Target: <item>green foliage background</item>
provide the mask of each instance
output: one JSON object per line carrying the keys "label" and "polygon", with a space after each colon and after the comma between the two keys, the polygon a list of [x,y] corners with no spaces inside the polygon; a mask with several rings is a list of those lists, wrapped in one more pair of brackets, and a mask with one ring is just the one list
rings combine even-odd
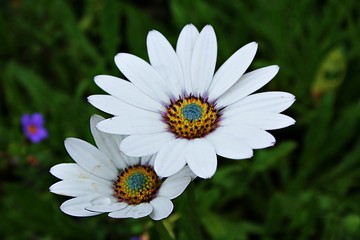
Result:
{"label": "green foliage background", "polygon": [[[159,237],[148,219],[130,220],[109,219],[106,215],[88,218],[73,218],[62,213],[58,206],[68,198],[49,193],[48,187],[57,181],[47,170],[57,163],[72,161],[63,147],[63,139],[72,136],[92,141],[89,129],[89,117],[95,113],[102,114],[88,104],[85,97],[102,91],[93,83],[93,76],[101,74],[121,76],[112,59],[117,52],[128,52],[147,59],[145,41],[148,30],[160,30],[174,46],[180,31],[185,24],[192,23],[200,29],[210,23],[216,30],[219,45],[218,66],[240,47],[251,41],[259,42],[259,51],[249,70],[277,63],[281,68],[275,79],[260,91],[279,90],[293,93],[298,99],[286,113],[298,120],[295,126],[272,132],[277,139],[276,147],[256,151],[252,159],[240,161],[221,159],[215,176],[209,180],[195,180],[196,201],[204,239],[300,239],[360,239],[360,94],[359,68],[360,64],[360,6],[356,0],[328,1],[301,0],[297,1],[277,0],[240,1],[236,0],[183,0],[121,1],[91,0],[87,1],[27,0],[0,0],[0,235],[0,239],[128,239],[146,232],[154,239]],[[49,138],[39,144],[32,144],[25,139],[19,122],[23,113],[41,112],[45,115]],[[193,239],[188,232],[186,193],[175,200],[175,210],[165,223],[179,239]]]}

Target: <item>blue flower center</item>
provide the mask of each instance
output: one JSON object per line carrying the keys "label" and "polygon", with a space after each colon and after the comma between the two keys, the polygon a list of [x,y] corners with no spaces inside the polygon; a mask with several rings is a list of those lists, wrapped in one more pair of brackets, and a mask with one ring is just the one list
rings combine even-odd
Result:
{"label": "blue flower center", "polygon": [[151,166],[136,165],[134,166],[130,166],[119,173],[118,178],[114,183],[114,194],[117,199],[121,202],[125,202],[131,205],[136,205],[145,202],[149,202],[153,199],[161,185],[161,180]]}
{"label": "blue flower center", "polygon": [[133,173],[127,180],[127,184],[129,188],[129,190],[133,190],[138,191],[142,189],[146,183],[147,181],[147,177],[142,173]]}
{"label": "blue flower center", "polygon": [[183,116],[188,120],[193,121],[200,119],[202,116],[203,111],[201,107],[197,104],[195,103],[191,103],[183,107],[181,111]]}
{"label": "blue flower center", "polygon": [[167,112],[163,116],[164,119],[169,126],[171,132],[180,138],[190,139],[201,138],[205,136],[214,130],[218,127],[221,114],[221,110],[215,108],[216,102],[207,102],[207,100],[201,97],[195,97],[191,95],[171,102],[171,103],[167,108]]}

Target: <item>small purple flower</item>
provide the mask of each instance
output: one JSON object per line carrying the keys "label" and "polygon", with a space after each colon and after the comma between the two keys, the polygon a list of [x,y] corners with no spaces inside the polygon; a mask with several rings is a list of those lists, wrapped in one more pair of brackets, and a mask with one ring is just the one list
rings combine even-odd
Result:
{"label": "small purple flower", "polygon": [[47,130],[45,129],[43,125],[44,123],[44,119],[42,114],[40,113],[35,113],[31,115],[29,114],[24,114],[21,119],[21,121],[23,129],[25,135],[30,141],[34,143],[38,143],[44,139],[47,138],[48,134]]}

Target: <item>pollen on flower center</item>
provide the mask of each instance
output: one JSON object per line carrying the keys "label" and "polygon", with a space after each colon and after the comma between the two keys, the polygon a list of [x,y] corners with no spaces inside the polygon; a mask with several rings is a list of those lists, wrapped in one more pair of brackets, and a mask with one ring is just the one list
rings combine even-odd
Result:
{"label": "pollen on flower center", "polygon": [[123,171],[119,173],[118,178],[114,183],[114,194],[117,199],[121,202],[125,202],[131,205],[136,205],[145,202],[150,202],[154,197],[161,185],[161,181],[151,166],[136,165],[127,168]]}
{"label": "pollen on flower center", "polygon": [[190,97],[181,98],[173,102],[167,107],[167,111],[164,115],[165,120],[168,124],[171,131],[176,135],[181,138],[193,139],[203,137],[214,130],[218,126],[218,122],[220,117],[220,111],[216,109],[214,104],[207,101],[200,97],[188,96]]}

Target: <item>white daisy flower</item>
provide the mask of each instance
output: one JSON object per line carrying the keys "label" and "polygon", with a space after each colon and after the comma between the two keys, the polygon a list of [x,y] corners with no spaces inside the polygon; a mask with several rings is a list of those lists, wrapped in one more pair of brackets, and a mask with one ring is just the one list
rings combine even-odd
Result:
{"label": "white daisy flower", "polygon": [[104,118],[95,115],[90,120],[91,130],[98,148],[82,140],[75,138],[69,138],[65,140],[65,146],[69,154],[76,163],[65,163],[56,165],[50,169],[51,174],[62,180],[54,184],[50,187],[50,191],[57,194],[73,197],[73,198],[64,202],[60,207],[63,212],[72,216],[83,217],[98,215],[107,212],[109,217],[118,218],[140,218],[148,215],[155,220],[159,220],[167,217],[173,211],[173,204],[170,199],[175,198],[180,195],[195,176],[187,166],[176,174],[171,176],[164,180],[156,174],[153,168],[154,156],[143,157],[139,158],[125,156],[119,149],[119,145],[123,138],[121,135],[112,135],[98,131],[94,126]]}
{"label": "white daisy flower", "polygon": [[267,131],[286,127],[295,123],[294,119],[280,113],[292,105],[295,100],[294,95],[284,92],[270,92],[251,94],[266,84],[277,74],[279,67],[275,65],[262,68],[244,74],[254,57],[257,49],[257,43],[253,42],[246,45],[234,53],[214,74],[217,55],[217,42],[214,30],[211,26],[205,26],[200,33],[193,25],[186,25],[180,34],[175,51],[163,35],[155,30],[149,32],[147,39],[147,46],[150,64],[132,54],[120,53],[115,57],[116,65],[129,81],[123,80],[112,76],[102,75],[94,77],[96,84],[111,95],[93,95],[88,98],[89,103],[101,110],[115,116],[96,125],[99,130],[109,133],[130,135],[120,144],[120,149],[129,156],[141,156],[157,153],[154,167],[157,174],[164,177],[169,176],[179,171],[187,164],[196,175],[203,178],[209,178],[215,173],[217,165],[217,155],[232,159],[243,159],[252,157],[254,149],[266,148],[275,144],[275,138]]}

